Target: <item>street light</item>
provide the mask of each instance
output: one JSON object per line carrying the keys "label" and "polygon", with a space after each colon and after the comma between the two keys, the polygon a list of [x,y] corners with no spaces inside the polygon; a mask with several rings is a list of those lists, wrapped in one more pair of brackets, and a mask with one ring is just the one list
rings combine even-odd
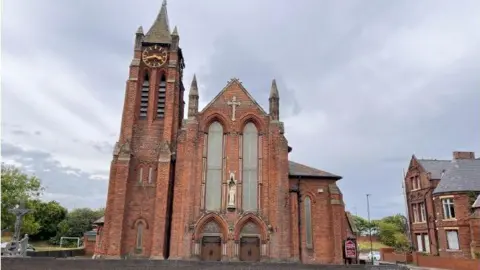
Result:
{"label": "street light", "polygon": [[369,226],[369,230],[370,248],[370,254],[372,262],[372,266],[374,263],[373,249],[372,234],[372,226],[370,218],[370,209],[369,200],[369,196],[371,196],[371,194],[366,194],[367,202],[367,211]]}

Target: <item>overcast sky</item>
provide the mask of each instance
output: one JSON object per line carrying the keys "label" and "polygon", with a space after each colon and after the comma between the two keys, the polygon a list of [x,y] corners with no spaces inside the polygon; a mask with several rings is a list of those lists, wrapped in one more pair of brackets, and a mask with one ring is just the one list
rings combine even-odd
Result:
{"label": "overcast sky", "polygon": [[[403,169],[407,167],[411,156],[449,159],[453,150],[474,151],[480,155],[480,1],[406,1],[236,0],[169,0],[168,11],[171,27],[177,25],[186,62],[184,84],[188,86],[195,72],[198,80],[201,104],[206,105],[232,77],[238,77],[248,90],[267,111],[269,87],[273,78],[277,79],[281,100],[281,118],[285,123],[286,135],[293,150],[290,159],[343,176],[339,182],[348,210],[366,216],[366,193],[371,193],[371,211],[374,218],[404,211],[401,182]],[[113,144],[118,138],[128,68],[133,54],[134,33],[140,25],[147,31],[159,11],[162,0],[88,0],[76,1],[54,0],[3,1],[2,35],[2,161],[21,166],[27,171],[40,176],[47,190],[43,198],[57,200],[68,207],[104,207],[106,199],[108,176]]]}

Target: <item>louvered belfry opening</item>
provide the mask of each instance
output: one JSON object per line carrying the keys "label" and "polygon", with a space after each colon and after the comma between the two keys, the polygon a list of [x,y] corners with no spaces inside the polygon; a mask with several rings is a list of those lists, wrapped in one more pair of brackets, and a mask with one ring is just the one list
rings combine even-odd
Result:
{"label": "louvered belfry opening", "polygon": [[157,118],[163,118],[165,114],[165,109],[166,89],[166,82],[165,77],[166,76],[162,75],[159,85],[158,91],[157,110]]}
{"label": "louvered belfry opening", "polygon": [[149,77],[148,73],[146,73],[143,80],[141,92],[140,109],[140,113],[139,115],[140,119],[146,119],[147,117],[148,108],[149,90],[150,86]]}

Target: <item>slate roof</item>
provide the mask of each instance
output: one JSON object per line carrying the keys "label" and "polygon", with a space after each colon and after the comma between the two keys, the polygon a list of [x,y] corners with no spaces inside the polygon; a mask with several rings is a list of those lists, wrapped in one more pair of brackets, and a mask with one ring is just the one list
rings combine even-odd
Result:
{"label": "slate roof", "polygon": [[102,216],[102,217],[95,221],[94,224],[103,224],[104,222],[104,216]]}
{"label": "slate roof", "polygon": [[421,159],[417,159],[417,160],[420,164],[426,171],[431,173],[431,179],[441,179],[441,177],[442,171],[448,169],[451,165],[451,161],[449,160],[435,160]]}
{"label": "slate roof", "polygon": [[170,33],[166,3],[166,0],[164,0],[160,11],[156,19],[153,24],[144,37],[143,42],[148,43],[159,43],[170,44],[172,40]]}
{"label": "slate roof", "polygon": [[314,178],[327,178],[340,179],[343,177],[328,172],[317,169],[301,164],[291,161],[289,161],[289,175],[292,176],[296,176]]}
{"label": "slate roof", "polygon": [[450,161],[450,166],[447,167],[445,173],[441,179],[438,185],[435,189],[433,193],[435,194],[451,192],[476,191],[480,191],[480,160],[474,159],[459,159]]}

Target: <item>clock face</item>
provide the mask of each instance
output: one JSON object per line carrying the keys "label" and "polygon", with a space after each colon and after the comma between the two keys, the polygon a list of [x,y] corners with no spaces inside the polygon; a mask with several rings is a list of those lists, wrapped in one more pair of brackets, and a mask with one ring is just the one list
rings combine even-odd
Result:
{"label": "clock face", "polygon": [[142,55],[142,59],[147,66],[152,67],[159,67],[166,63],[167,57],[167,52],[164,47],[158,46],[159,45],[155,45],[153,46],[148,47],[143,51]]}

